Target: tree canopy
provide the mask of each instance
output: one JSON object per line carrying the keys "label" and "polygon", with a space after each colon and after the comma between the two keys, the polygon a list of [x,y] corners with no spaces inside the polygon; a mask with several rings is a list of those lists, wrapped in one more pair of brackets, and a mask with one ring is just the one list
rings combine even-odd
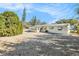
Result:
{"label": "tree canopy", "polygon": [[26,19],[26,9],[24,8],[23,10],[22,21],[23,23]]}
{"label": "tree canopy", "polygon": [[40,20],[36,18],[38,17],[34,16],[33,16],[29,23],[31,24],[29,25],[36,26],[34,25],[39,25],[46,24],[46,22],[43,22]]}
{"label": "tree canopy", "polygon": [[59,24],[62,23],[70,23],[72,25],[79,23],[79,21],[75,19],[69,19],[65,20],[67,19],[61,19],[63,20],[59,20],[55,22]]}
{"label": "tree canopy", "polygon": [[23,29],[22,28],[22,24],[19,20],[19,18],[16,13],[15,13],[11,11],[6,11],[1,14],[0,15],[0,36],[9,36],[21,34]]}

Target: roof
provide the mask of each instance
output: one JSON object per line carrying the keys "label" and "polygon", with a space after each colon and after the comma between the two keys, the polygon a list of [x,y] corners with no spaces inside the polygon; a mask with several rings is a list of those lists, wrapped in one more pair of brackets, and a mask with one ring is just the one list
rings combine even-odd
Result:
{"label": "roof", "polygon": [[51,24],[39,25],[35,25],[38,26],[60,26],[71,25],[68,23],[59,24],[53,23],[55,24]]}
{"label": "roof", "polygon": [[30,27],[32,28],[44,26],[69,26],[71,24],[67,23],[59,24],[53,23],[55,24],[49,24],[41,25],[37,25]]}

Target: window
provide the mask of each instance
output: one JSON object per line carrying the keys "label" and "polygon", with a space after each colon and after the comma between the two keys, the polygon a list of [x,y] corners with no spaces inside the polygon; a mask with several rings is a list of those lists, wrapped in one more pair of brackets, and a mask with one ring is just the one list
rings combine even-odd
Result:
{"label": "window", "polygon": [[54,27],[52,26],[50,26],[49,29],[54,29]]}
{"label": "window", "polygon": [[58,27],[58,30],[62,30],[64,28],[62,27]]}

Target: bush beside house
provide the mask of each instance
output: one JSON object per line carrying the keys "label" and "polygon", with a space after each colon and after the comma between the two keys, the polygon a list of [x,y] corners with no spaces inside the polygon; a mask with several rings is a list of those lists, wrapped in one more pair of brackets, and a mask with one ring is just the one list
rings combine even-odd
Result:
{"label": "bush beside house", "polygon": [[75,27],[77,27],[77,32],[79,35],[79,24]]}
{"label": "bush beside house", "polygon": [[6,11],[0,14],[0,36],[12,36],[20,34],[24,31],[23,30],[22,24],[19,20],[19,18],[16,13],[15,13],[11,11]]}

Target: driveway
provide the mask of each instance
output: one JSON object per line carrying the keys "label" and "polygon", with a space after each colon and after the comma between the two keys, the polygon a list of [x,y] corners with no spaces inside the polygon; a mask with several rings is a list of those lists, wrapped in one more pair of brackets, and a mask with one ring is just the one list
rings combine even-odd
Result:
{"label": "driveway", "polygon": [[[71,36],[66,36],[55,34],[43,33],[39,33],[35,34],[35,33],[26,32],[27,35],[28,33],[30,37],[24,36],[24,37],[21,41],[20,43],[16,43],[16,44],[12,42],[7,43],[5,42],[6,43],[2,46],[7,47],[5,49],[7,50],[0,50],[1,55],[6,56],[79,56],[79,37]],[[18,39],[17,37],[16,41]],[[33,35],[35,36],[32,36]]]}

